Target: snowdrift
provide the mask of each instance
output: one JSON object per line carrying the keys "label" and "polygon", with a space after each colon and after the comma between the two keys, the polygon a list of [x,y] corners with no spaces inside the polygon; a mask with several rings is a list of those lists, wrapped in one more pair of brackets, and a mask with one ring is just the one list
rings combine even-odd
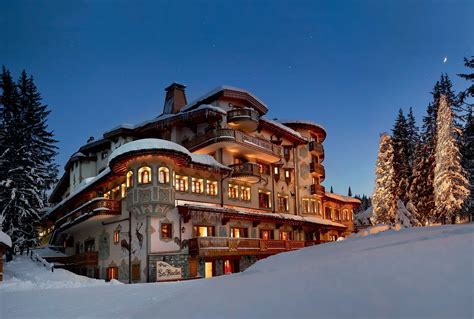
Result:
{"label": "snowdrift", "polygon": [[105,286],[70,289],[51,289],[11,292],[7,289],[0,292],[0,318],[155,318],[165,316],[169,318],[473,318],[473,262],[472,253],[474,234],[474,224],[424,228],[409,228],[398,231],[388,230],[373,235],[310,247],[296,251],[277,255],[260,261],[243,273],[224,276],[211,279],[169,283]]}

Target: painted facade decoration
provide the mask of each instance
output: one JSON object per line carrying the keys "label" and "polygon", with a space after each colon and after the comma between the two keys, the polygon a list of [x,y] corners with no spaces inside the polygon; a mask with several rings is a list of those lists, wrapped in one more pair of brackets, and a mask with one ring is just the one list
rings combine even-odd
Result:
{"label": "painted facade decoration", "polygon": [[44,219],[42,228],[54,229],[49,240],[50,247],[62,247],[67,256],[62,264],[75,272],[88,276],[131,283],[203,278],[243,271],[258,260],[274,254],[319,244],[346,236],[353,231],[352,212],[359,204],[358,199],[325,192],[324,143],[326,132],[320,125],[306,121],[276,121],[267,119],[268,106],[250,92],[230,87],[220,87],[191,104],[187,102],[184,86],[174,83],[166,89],[166,104],[162,115],[137,126],[124,125],[104,133],[103,138],[84,144],[72,158],[66,163],[64,175],[50,196],[52,207]]}

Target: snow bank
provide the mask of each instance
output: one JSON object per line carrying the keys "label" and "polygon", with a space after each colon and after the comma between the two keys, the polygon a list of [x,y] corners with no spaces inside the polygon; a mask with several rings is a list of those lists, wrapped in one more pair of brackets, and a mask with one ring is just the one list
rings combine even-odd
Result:
{"label": "snow bank", "polygon": [[[103,280],[99,280],[77,275],[64,269],[56,269],[52,272],[41,264],[32,260],[27,256],[15,256],[14,260],[4,265],[4,280],[0,287],[0,293],[4,294],[6,292],[45,289],[74,288],[82,287],[105,286],[110,286],[111,284],[107,283]],[[1,312],[0,317],[2,317]]]}
{"label": "snow bank", "polygon": [[0,243],[1,243],[9,247],[13,246],[12,245],[12,242],[10,237],[7,234],[0,230]]}
{"label": "snow bank", "polygon": [[365,237],[348,239],[276,255],[260,261],[242,273],[207,279],[174,283],[164,283],[90,287],[64,290],[60,289],[15,292],[1,290],[0,318],[154,318],[161,315],[171,318],[473,318],[472,301],[473,274],[472,245],[474,238],[474,224],[434,227],[401,229],[397,232],[388,231]]}
{"label": "snow bank", "polygon": [[63,257],[67,256],[67,255],[59,251],[52,249],[49,247],[42,247],[44,248],[39,248],[34,250],[35,253],[39,256],[44,258],[47,257]]}
{"label": "snow bank", "polygon": [[351,235],[350,238],[364,237],[366,236],[373,235],[392,229],[389,225],[377,225],[370,227],[360,230],[358,233],[354,234]]}

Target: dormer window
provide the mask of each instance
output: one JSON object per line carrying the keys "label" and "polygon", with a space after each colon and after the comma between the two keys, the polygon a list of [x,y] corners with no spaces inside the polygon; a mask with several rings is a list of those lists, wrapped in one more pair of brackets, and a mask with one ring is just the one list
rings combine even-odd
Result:
{"label": "dormer window", "polygon": [[169,169],[166,167],[160,167],[158,170],[158,179],[159,183],[164,184],[170,183],[169,182]]}
{"label": "dormer window", "polygon": [[126,187],[129,188],[134,186],[133,181],[133,173],[132,171],[128,171],[126,175]]}
{"label": "dormer window", "polygon": [[145,167],[141,167],[138,171],[138,183],[141,184],[147,184],[151,183],[151,168],[147,166],[143,166]]}

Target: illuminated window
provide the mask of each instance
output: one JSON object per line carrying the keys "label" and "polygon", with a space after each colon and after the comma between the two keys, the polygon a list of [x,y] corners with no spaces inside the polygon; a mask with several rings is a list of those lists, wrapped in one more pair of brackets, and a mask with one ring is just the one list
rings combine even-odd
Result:
{"label": "illuminated window", "polygon": [[217,181],[209,181],[208,179],[207,184],[207,194],[210,196],[217,196],[218,192],[218,188]]}
{"label": "illuminated window", "polygon": [[291,171],[289,169],[285,169],[284,172],[286,181],[287,180],[291,180]]}
{"label": "illuminated window", "polygon": [[250,201],[251,199],[251,191],[250,187],[246,187],[242,186],[241,189],[241,199],[245,201]]}
{"label": "illuminated window", "polygon": [[273,240],[274,238],[274,232],[273,230],[263,229],[261,230],[260,231],[260,238],[264,240]]}
{"label": "illuminated window", "polygon": [[175,175],[175,188],[177,191],[186,192],[188,191],[188,177],[186,176]]}
{"label": "illuminated window", "polygon": [[259,207],[262,208],[271,208],[271,192],[267,191],[259,190]]}
{"label": "illuminated window", "polygon": [[282,240],[291,240],[291,232],[287,231],[280,231],[279,234],[279,239]]}
{"label": "illuminated window", "polygon": [[126,175],[126,184],[127,188],[132,187],[134,186],[133,179],[133,173],[132,171],[128,171]]}
{"label": "illuminated window", "polygon": [[270,170],[269,165],[258,163],[257,164],[259,168],[259,173],[265,175],[270,175]]}
{"label": "illuminated window", "polygon": [[126,196],[126,183],[122,183],[121,186],[121,198],[125,198]]}
{"label": "illuminated window", "polygon": [[317,206],[318,202],[316,200],[312,199],[311,200],[310,202],[311,206],[311,212],[316,213],[318,212],[318,208]]}
{"label": "illuminated window", "polygon": [[194,237],[211,237],[215,236],[215,230],[214,226],[193,226]]}
{"label": "illuminated window", "polygon": [[161,239],[167,240],[168,239],[172,239],[172,224],[170,223],[162,223],[161,226]]}
{"label": "illuminated window", "polygon": [[238,192],[239,186],[237,185],[229,184],[228,187],[228,197],[231,199],[238,199]]}
{"label": "illuminated window", "polygon": [[331,219],[331,208],[329,207],[325,207],[325,216],[323,216],[327,219]]}
{"label": "illuminated window", "polygon": [[107,281],[109,281],[113,279],[118,279],[118,267],[108,267],[106,272],[107,274]]}
{"label": "illuminated window", "polygon": [[138,170],[138,183],[141,184],[146,184],[151,183],[151,168],[146,166],[142,167]]}
{"label": "illuminated window", "polygon": [[158,179],[159,183],[164,184],[170,183],[169,182],[169,169],[166,167],[160,167],[158,170]]}
{"label": "illuminated window", "polygon": [[274,178],[277,182],[279,179],[280,175],[280,171],[279,167],[275,166],[276,167],[273,167]]}
{"label": "illuminated window", "polygon": [[203,179],[195,178],[193,177],[191,180],[191,184],[192,192],[194,193],[198,193],[200,194],[204,192],[204,181]]}
{"label": "illuminated window", "polygon": [[119,242],[119,236],[120,232],[119,228],[117,228],[114,230],[113,239],[114,244],[118,244]]}
{"label": "illuminated window", "polygon": [[107,199],[110,199],[111,195],[110,196],[110,191],[108,191],[104,193],[103,197]]}
{"label": "illuminated window", "polygon": [[234,238],[248,238],[248,230],[247,228],[235,227],[231,227],[231,237]]}
{"label": "illuminated window", "polygon": [[309,199],[305,198],[302,199],[303,212],[306,213],[310,213],[310,210]]}
{"label": "illuminated window", "polygon": [[288,212],[289,210],[289,203],[288,196],[284,195],[278,195],[278,210],[282,212]]}
{"label": "illuminated window", "polygon": [[205,262],[205,270],[204,268],[205,274],[205,278],[209,278],[213,277],[214,271],[214,263],[212,262]]}
{"label": "illuminated window", "polygon": [[113,188],[111,192],[111,199],[115,200],[119,200],[121,195],[121,191],[120,186],[116,186],[118,187]]}

